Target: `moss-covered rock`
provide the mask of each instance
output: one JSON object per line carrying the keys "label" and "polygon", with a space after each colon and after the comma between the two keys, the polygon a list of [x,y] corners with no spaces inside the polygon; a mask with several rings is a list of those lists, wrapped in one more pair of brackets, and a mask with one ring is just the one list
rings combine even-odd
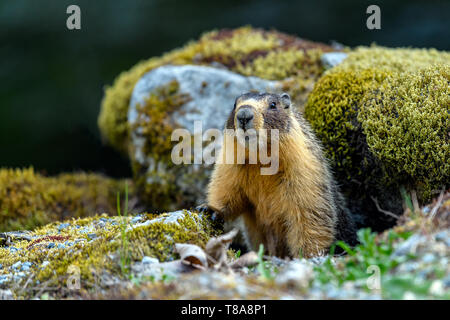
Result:
{"label": "moss-covered rock", "polygon": [[[320,256],[309,259],[283,259],[258,255],[257,266],[252,264],[245,268],[239,267],[232,272],[226,269],[211,267],[206,270],[199,270],[192,267],[178,268],[182,264],[175,249],[175,243],[195,244],[204,250],[210,238],[220,234],[220,227],[212,222],[209,215],[183,210],[155,215],[147,213],[130,216],[110,216],[106,214],[52,223],[29,232],[16,232],[0,233],[0,292],[16,299],[75,299],[79,298],[108,299],[216,299],[221,297],[227,299],[283,298],[304,299],[401,299],[409,297],[413,294],[420,298],[448,299],[448,278],[450,271],[448,264],[450,233],[448,221],[450,196],[447,190],[427,206],[407,213],[395,228],[378,235],[368,229],[359,231],[360,244],[355,248],[346,248],[349,254],[344,256]],[[376,265],[380,268],[381,290],[367,287],[371,274],[367,272],[367,266]],[[238,256],[229,251],[228,260],[234,265]]]}
{"label": "moss-covered rock", "polygon": [[31,168],[28,169],[0,169],[0,231],[31,229],[54,221],[67,219],[71,217],[83,217],[104,212],[115,212],[117,192],[122,191],[125,185],[125,181],[117,181],[98,174],[79,173],[71,174],[63,174],[53,177],[47,177],[37,173]]}
{"label": "moss-covered rock", "polygon": [[[287,88],[293,87],[299,95],[312,89],[310,82],[322,74],[323,68],[320,59],[320,53],[334,50],[330,46],[305,40],[275,31],[268,31],[246,27],[232,30],[222,30],[205,33],[198,41],[188,43],[184,47],[172,51],[160,57],[155,57],[139,63],[128,71],[124,72],[117,77],[112,86],[107,88],[102,103],[98,123],[103,136],[107,142],[122,152],[127,153],[128,149],[129,129],[127,121],[127,114],[132,92],[137,81],[147,72],[163,65],[184,65],[188,64],[201,65],[227,69],[245,75],[250,75],[271,80],[280,80],[292,77],[299,80],[286,84]],[[301,101],[305,100],[303,95]]]}
{"label": "moss-covered rock", "polygon": [[358,118],[362,125],[370,151],[383,164],[388,182],[394,182],[398,185],[403,185],[409,190],[417,190],[421,200],[429,200],[435,190],[439,190],[450,182],[450,65],[437,65],[412,73],[408,73],[400,77],[388,77],[382,84],[379,89],[370,91],[362,102],[363,107],[360,112]]}
{"label": "moss-covered rock", "polygon": [[[187,66],[164,66],[147,73],[138,81],[133,92],[128,117],[131,132],[130,147],[130,157],[136,184],[139,189],[141,197],[150,206],[150,210],[175,210],[204,202],[205,191],[212,165],[203,162],[202,150],[196,150],[194,140],[200,141],[202,148],[211,142],[206,138],[203,143],[204,134],[210,129],[222,130],[233,104],[235,97],[246,91],[256,90],[260,91],[275,90],[280,86],[279,82],[253,77],[247,77],[225,70],[201,66],[185,65]],[[178,164],[172,152],[177,144],[187,142],[191,149],[181,156],[187,161]],[[171,138],[177,128],[184,136]]]}
{"label": "moss-covered rock", "polygon": [[449,158],[449,69],[450,53],[433,50],[415,49],[391,49],[379,47],[359,48],[350,53],[343,63],[325,73],[317,83],[309,98],[305,108],[305,115],[322,141],[331,160],[337,176],[355,210],[367,218],[365,222],[379,230],[393,223],[393,218],[380,213],[372,199],[378,199],[382,208],[400,215],[402,211],[402,201],[399,190],[404,187],[409,191],[416,190],[420,201],[428,201],[435,190],[439,190],[450,181]]}
{"label": "moss-covered rock", "polygon": [[277,32],[244,27],[233,30],[223,30],[206,33],[198,41],[189,43],[184,47],[155,58],[142,62],[118,77],[112,86],[106,90],[99,119],[99,124],[102,134],[116,149],[129,153],[136,182],[143,198],[152,209],[161,210],[174,210],[178,208],[188,207],[202,201],[209,173],[208,169],[197,165],[174,166],[170,158],[172,149],[176,142],[170,142],[170,135],[175,128],[183,128],[193,133],[194,120],[201,120],[204,131],[210,128],[222,129],[236,97],[244,91],[288,91],[298,108],[302,109],[307,95],[312,89],[314,83],[324,71],[320,57],[323,52],[332,51],[332,47],[322,44],[312,42]]}
{"label": "moss-covered rock", "polygon": [[[135,261],[141,261],[144,256],[154,257],[161,261],[170,261],[177,257],[174,247],[175,243],[189,243],[204,247],[210,236],[218,234],[207,216],[185,210],[157,215],[144,213],[136,216],[109,217],[105,214],[87,218],[67,220],[62,223],[52,223],[28,233],[24,236],[12,234],[8,244],[0,243],[0,288],[10,288],[15,292],[16,298],[30,298],[46,288],[53,286],[59,288],[56,294],[60,298],[70,295],[80,295],[90,290],[107,287],[108,281],[117,281],[129,279],[129,265]],[[71,277],[76,277],[81,290],[70,291]],[[29,278],[29,290],[20,290]]]}

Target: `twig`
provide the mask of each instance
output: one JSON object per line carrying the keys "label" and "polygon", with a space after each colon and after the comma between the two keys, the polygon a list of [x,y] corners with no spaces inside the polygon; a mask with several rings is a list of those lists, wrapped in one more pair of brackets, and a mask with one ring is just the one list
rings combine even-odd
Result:
{"label": "twig", "polygon": [[439,196],[438,200],[436,204],[433,208],[430,214],[430,220],[432,220],[436,214],[442,202],[444,194],[445,188],[442,188],[442,189]]}
{"label": "twig", "polygon": [[31,274],[26,281],[24,285],[21,290],[21,294],[25,292],[26,289],[31,280],[34,276],[35,275]]}
{"label": "twig", "polygon": [[371,198],[374,202],[377,209],[379,211],[383,213],[396,219],[397,219],[401,218],[397,215],[389,211],[385,210],[384,210],[380,207],[378,202],[376,198],[372,196],[371,197]]}

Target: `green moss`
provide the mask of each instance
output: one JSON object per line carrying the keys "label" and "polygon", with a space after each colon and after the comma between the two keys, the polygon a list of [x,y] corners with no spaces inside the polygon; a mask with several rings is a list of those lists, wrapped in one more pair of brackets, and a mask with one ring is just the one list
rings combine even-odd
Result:
{"label": "green moss", "polygon": [[179,93],[179,83],[175,80],[160,87],[146,99],[145,104],[136,106],[138,117],[133,129],[139,128],[139,135],[145,138],[145,144],[144,153],[152,155],[157,161],[161,160],[169,162],[170,158],[170,152],[172,148],[172,143],[170,138],[172,133],[175,128],[172,122],[170,124],[170,115],[190,100],[189,95]]}
{"label": "green moss", "polygon": [[174,251],[174,243],[186,243],[195,244],[201,247],[205,246],[211,235],[216,234],[209,223],[202,219],[196,214],[191,213],[190,216],[185,210],[185,218],[179,224],[158,222],[142,227],[134,229],[129,232],[129,239],[131,243],[132,251],[132,258],[135,260],[140,260],[145,256],[152,256],[156,257],[161,261],[169,261],[175,259],[176,255]]}
{"label": "green moss", "polygon": [[135,84],[143,74],[157,67],[168,64],[179,65],[188,64],[205,65],[215,67],[222,67],[235,72],[275,80],[284,79],[285,77],[316,78],[323,72],[319,61],[320,51],[332,51],[332,48],[323,44],[306,41],[298,38],[274,31],[266,31],[249,27],[243,27],[232,30],[222,30],[209,32],[203,35],[198,41],[189,43],[182,48],[167,53],[160,57],[153,58],[139,63],[128,71],[124,72],[117,77],[112,86],[107,88],[101,104],[101,110],[98,121],[99,127],[105,140],[117,149],[125,153],[128,151],[129,128],[127,122],[127,113],[131,95]]}
{"label": "green moss", "polygon": [[[378,47],[356,49],[343,63],[325,73],[316,84],[308,99],[305,109],[305,115],[322,141],[339,180],[349,197],[366,197],[362,201],[363,211],[372,211],[372,214],[382,215],[373,206],[373,200],[368,196],[385,198],[382,208],[401,213],[401,199],[398,190],[401,185],[418,191],[420,200],[427,201],[431,195],[431,190],[438,190],[449,181],[448,152],[448,109],[448,69],[449,53],[420,49],[390,49]],[[431,67],[438,62],[445,65]]]}
{"label": "green moss", "polygon": [[360,123],[356,120],[361,106],[361,102],[367,91],[376,87],[386,78],[387,74],[373,69],[367,69],[360,72],[349,70],[327,73],[319,80],[313,92],[309,97],[305,110],[305,116],[310,122],[318,137],[323,143],[328,157],[332,162],[336,173],[343,179],[364,179],[373,163],[371,155],[367,150],[367,144],[361,143],[364,139]]}
{"label": "green moss", "polygon": [[[145,256],[157,257],[161,262],[173,260],[177,257],[174,249],[175,243],[190,243],[204,247],[210,236],[217,235],[207,216],[201,216],[197,213],[184,211],[184,218],[178,219],[178,224],[174,223],[155,222],[145,225],[134,225],[130,224],[131,217],[124,218],[116,217],[108,218],[106,214],[82,219],[75,219],[63,221],[69,225],[61,230],[58,229],[59,223],[53,223],[37,229],[29,234],[33,241],[18,241],[13,244],[17,250],[13,252],[7,247],[0,247],[0,260],[2,264],[0,275],[10,274],[12,264],[26,261],[32,263],[31,271],[33,276],[30,280],[30,287],[34,286],[37,291],[53,286],[62,289],[57,292],[58,297],[63,295],[67,279],[71,276],[69,267],[78,267],[82,291],[94,289],[102,285],[99,280],[102,276],[109,275],[120,278],[127,277],[121,273],[119,254],[119,250],[122,246],[122,240],[120,226],[122,219],[127,219],[129,227],[126,236],[128,242],[129,254],[132,262],[139,261]],[[32,289],[25,291],[21,290],[22,286],[13,287],[14,290],[25,297],[32,297],[35,293]],[[142,222],[156,218],[164,217],[165,215],[143,214]],[[90,233],[96,233],[95,239],[88,238]],[[52,249],[48,247],[48,243],[56,243]],[[48,261],[48,265],[43,267],[43,261]],[[57,244],[63,244],[65,248],[59,248]]]}
{"label": "green moss", "polygon": [[363,101],[363,107],[358,116],[367,137],[367,143],[371,151],[385,166],[388,177],[394,178],[399,185],[405,185],[411,190],[417,190],[424,200],[430,200],[433,191],[450,182],[450,113],[450,65],[435,65],[435,66],[399,77],[390,77],[386,79],[380,89],[370,91]]}
{"label": "green moss", "polygon": [[388,72],[405,73],[414,72],[434,64],[447,64],[450,60],[450,53],[433,49],[394,48],[390,48],[375,46],[370,47],[359,47],[349,53],[348,58],[343,61],[338,67],[338,69],[350,69],[356,71],[360,71],[366,69],[374,68],[380,71]]}
{"label": "green moss", "polygon": [[116,193],[123,188],[124,182],[113,180],[97,174],[78,173],[74,174],[64,174],[54,177],[46,177],[36,173],[30,168],[28,169],[0,169],[0,231],[31,229],[48,223],[52,221],[66,219],[70,217],[81,217],[103,212],[110,212],[114,210]]}
{"label": "green moss", "polygon": [[300,76],[304,77],[308,77],[312,76],[316,78],[322,74],[324,69],[320,62],[320,58],[322,51],[315,49],[310,50],[307,52],[292,48],[287,50],[280,49],[269,52],[267,55],[256,58],[252,62],[245,65],[239,64],[236,69],[242,74],[252,76],[273,80],[281,80],[290,77]]}

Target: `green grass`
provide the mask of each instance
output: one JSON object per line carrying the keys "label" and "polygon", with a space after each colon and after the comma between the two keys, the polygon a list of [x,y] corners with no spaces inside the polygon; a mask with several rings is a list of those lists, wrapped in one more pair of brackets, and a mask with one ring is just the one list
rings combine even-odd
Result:
{"label": "green grass", "polygon": [[376,266],[379,268],[381,275],[394,268],[406,260],[413,257],[391,257],[394,250],[394,241],[398,239],[406,240],[410,236],[410,232],[401,234],[390,231],[386,240],[382,240],[377,243],[376,238],[377,233],[372,233],[370,228],[358,230],[358,238],[361,243],[352,249],[346,244],[340,241],[335,244],[342,248],[348,255],[337,259],[335,265],[330,257],[334,254],[335,245],[331,248],[330,255],[323,264],[315,268],[320,282],[324,283],[333,282],[341,285],[347,281],[353,281],[362,279],[366,279],[371,275],[368,271],[369,266]]}
{"label": "green grass", "polygon": [[377,240],[376,238],[377,234],[368,229],[362,229],[358,231],[358,238],[360,242],[356,247],[352,248],[342,242],[337,242],[336,245],[342,248],[347,254],[346,256],[331,258],[334,253],[335,246],[331,248],[330,254],[323,264],[315,266],[315,271],[316,277],[322,284],[333,283],[341,287],[347,282],[359,282],[367,292],[372,292],[367,286],[367,279],[375,275],[374,270],[378,270],[380,278],[380,293],[383,299],[403,299],[407,298],[420,299],[450,299],[450,293],[445,291],[441,292],[432,289],[433,285],[437,286],[442,285],[442,280],[446,275],[446,270],[437,264],[425,279],[418,276],[417,270],[403,274],[396,273],[396,267],[403,263],[415,260],[417,257],[411,254],[403,256],[393,256],[394,248],[394,243],[401,242],[406,240],[413,234],[410,232],[398,233],[392,230],[388,232],[387,236]]}
{"label": "green grass", "polygon": [[268,280],[272,280],[274,279],[274,275],[272,273],[268,264],[264,259],[264,246],[265,245],[261,244],[260,245],[258,253],[258,260],[257,269],[259,272],[262,278]]}

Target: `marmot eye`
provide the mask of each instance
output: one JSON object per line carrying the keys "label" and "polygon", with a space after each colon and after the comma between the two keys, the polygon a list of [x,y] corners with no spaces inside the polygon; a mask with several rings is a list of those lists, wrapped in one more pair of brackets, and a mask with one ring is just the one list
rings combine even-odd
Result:
{"label": "marmot eye", "polygon": [[273,109],[277,108],[276,107],[276,103],[275,102],[271,102],[270,104],[270,108]]}

